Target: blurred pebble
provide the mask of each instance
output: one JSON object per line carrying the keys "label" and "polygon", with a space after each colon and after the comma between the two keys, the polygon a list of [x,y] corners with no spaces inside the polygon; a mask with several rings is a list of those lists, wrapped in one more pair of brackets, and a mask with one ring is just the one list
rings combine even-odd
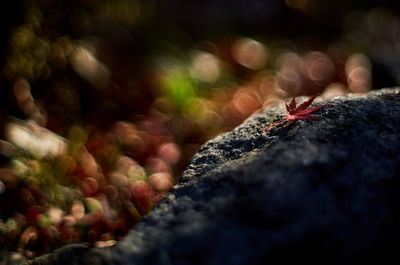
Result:
{"label": "blurred pebble", "polygon": [[64,211],[59,208],[52,206],[46,211],[46,215],[50,218],[51,222],[55,225],[59,225],[61,223],[64,213]]}
{"label": "blurred pebble", "polygon": [[220,76],[221,69],[220,68],[220,64],[221,64],[218,58],[214,55],[210,53],[200,51],[196,51],[193,55],[192,62],[192,70],[195,77],[202,81],[207,82],[213,82],[217,81]]}
{"label": "blurred pebble", "polygon": [[91,196],[95,194],[98,190],[99,186],[97,180],[94,178],[90,177],[86,177],[81,183],[81,189],[83,193],[87,196]]}
{"label": "blurred pebble", "polygon": [[128,185],[129,181],[127,177],[119,172],[111,172],[113,173],[109,174],[109,179],[110,183],[120,188],[125,187]]}
{"label": "blurred pebble", "polygon": [[75,217],[70,215],[67,215],[62,217],[61,224],[65,226],[66,227],[72,227],[74,226],[76,222],[76,218]]}
{"label": "blurred pebble", "polygon": [[37,230],[34,226],[30,226],[25,229],[20,238],[20,244],[23,246],[27,245],[29,241],[38,239],[37,238]]}
{"label": "blurred pebble", "polygon": [[99,173],[96,174],[92,177],[96,180],[99,187],[102,187],[106,185],[106,179],[104,175],[105,174]]}
{"label": "blurred pebble", "polygon": [[253,70],[257,70],[263,68],[267,61],[268,57],[268,52],[265,46],[261,43],[252,39],[246,38],[240,38],[234,42],[232,49],[232,55],[236,62],[248,68]]}
{"label": "blurred pebble", "polygon": [[347,87],[340,83],[334,83],[332,84],[331,84],[327,87],[326,87],[324,91],[321,95],[322,98],[330,98],[332,97],[345,95],[347,92]]}
{"label": "blurred pebble", "polygon": [[105,186],[103,191],[106,196],[108,197],[111,202],[117,199],[118,197],[118,192],[117,188],[113,185],[108,185],[106,186]]}
{"label": "blurred pebble", "polygon": [[172,164],[176,163],[179,159],[181,155],[179,149],[179,147],[174,143],[163,143],[158,149],[158,153],[163,160],[168,162]]}
{"label": "blurred pebble", "polygon": [[12,253],[10,257],[10,261],[11,261],[16,264],[20,262],[22,263],[23,260],[24,262],[24,258],[22,254],[20,253]]}
{"label": "blurred pebble", "polygon": [[85,213],[85,208],[82,202],[80,201],[74,201],[71,207],[71,214],[74,218],[78,220],[84,217]]}
{"label": "blurred pebble", "polygon": [[13,170],[4,168],[0,168],[0,179],[5,185],[8,189],[15,189],[18,185],[18,183],[20,180]]}
{"label": "blurred pebble", "polygon": [[140,213],[144,214],[148,212],[151,208],[152,204],[151,206],[152,201],[151,199],[153,194],[151,186],[147,183],[142,181],[138,181],[140,182],[133,183],[130,188],[131,188],[132,196],[135,206],[139,211]]}
{"label": "blurred pebble", "polygon": [[103,207],[99,200],[98,200],[94,198],[90,197],[91,198],[85,198],[85,202],[86,208],[88,211],[89,212],[94,212],[98,211],[103,212]]}
{"label": "blurred pebble", "polygon": [[129,157],[125,156],[120,156],[117,161],[116,166],[119,171],[126,174],[130,167],[134,165],[138,165],[136,164],[138,163]]}
{"label": "blurred pebble", "polygon": [[129,185],[128,186],[121,188],[120,188],[119,192],[121,201],[122,200],[130,200],[132,196],[132,194],[130,190],[129,189]]}
{"label": "blurred pebble", "polygon": [[51,226],[51,219],[46,216],[43,214],[39,214],[37,217],[36,222],[37,220],[37,226],[38,224],[39,228],[46,228],[50,226]]}
{"label": "blurred pebble", "polygon": [[146,171],[150,173],[162,172],[169,171],[169,167],[167,163],[163,160],[159,158],[153,157],[146,160]]}
{"label": "blurred pebble", "polygon": [[148,179],[148,181],[153,188],[155,190],[159,192],[166,192],[170,190],[173,184],[172,181],[172,177],[170,173],[166,172],[159,172],[151,175]]}
{"label": "blurred pebble", "polygon": [[116,241],[114,240],[109,240],[105,241],[96,241],[94,245],[95,245],[96,248],[101,248],[110,247],[116,244]]}
{"label": "blurred pebble", "polygon": [[134,179],[132,180],[137,180],[144,179],[146,177],[146,173],[143,167],[139,165],[134,165],[130,166],[127,173],[129,178]]}

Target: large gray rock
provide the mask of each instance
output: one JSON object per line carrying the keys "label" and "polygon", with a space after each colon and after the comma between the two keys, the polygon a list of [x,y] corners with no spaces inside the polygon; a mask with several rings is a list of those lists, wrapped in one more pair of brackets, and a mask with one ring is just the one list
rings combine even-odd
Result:
{"label": "large gray rock", "polygon": [[352,95],[329,100],[330,105],[317,112],[320,118],[315,120],[297,121],[292,124],[282,123],[260,135],[261,129],[279,119],[279,115],[286,112],[282,104],[274,108],[254,115],[233,131],[215,138],[204,145],[194,157],[180,181],[163,201],[122,241],[112,248],[105,250],[81,249],[78,255],[49,254],[52,258],[37,258],[31,264],[79,264],[80,260],[87,264],[94,257],[92,264],[182,265],[187,264],[281,264],[304,261],[310,264],[389,264],[396,257],[399,246],[400,147],[400,90],[382,90],[361,96]]}

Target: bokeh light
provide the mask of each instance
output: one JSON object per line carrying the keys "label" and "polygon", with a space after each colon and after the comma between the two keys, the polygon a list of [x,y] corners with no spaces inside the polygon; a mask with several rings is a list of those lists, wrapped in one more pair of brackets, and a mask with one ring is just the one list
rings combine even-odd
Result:
{"label": "bokeh light", "polygon": [[66,141],[57,135],[46,129],[40,126],[34,121],[22,122],[24,121],[14,121],[16,122],[9,123],[6,129],[7,140],[8,140],[16,146],[29,152],[40,157],[52,156],[53,157],[66,153],[67,147]]}
{"label": "bokeh light", "polygon": [[242,38],[235,41],[233,45],[232,50],[233,58],[240,64],[250,69],[254,70],[258,70],[264,67],[267,61],[268,57],[268,53],[266,47],[261,43],[255,40],[247,38]]}
{"label": "bokeh light", "polygon": [[345,70],[347,75],[348,81],[349,90],[353,92],[360,93],[369,91],[372,87],[372,82],[371,65],[369,59],[363,54],[352,54],[348,59],[345,66]]}
{"label": "bokeh light", "polygon": [[193,54],[192,65],[193,73],[195,77],[202,81],[213,83],[211,82],[216,82],[220,76],[221,70],[221,64],[218,58],[212,54],[204,52],[196,52]]}
{"label": "bokeh light", "polygon": [[195,2],[122,0],[118,1],[79,1],[32,1],[21,9],[20,22],[10,25],[3,47],[0,95],[0,201],[4,207],[0,207],[0,247],[7,251],[16,251],[27,257],[34,257],[73,242],[87,242],[93,246],[106,247],[114,245],[161,200],[176,183],[193,155],[205,141],[232,129],[252,114],[295,96],[317,94],[326,98],[361,92],[400,84],[399,43],[400,13],[386,1],[374,2],[323,2],[314,0],[218,1]]}
{"label": "bokeh light", "polygon": [[96,58],[90,50],[86,48],[81,46],[77,46],[71,56],[71,63],[73,67],[77,72],[81,76],[95,87],[108,86],[106,85],[110,82],[111,74],[107,67]]}

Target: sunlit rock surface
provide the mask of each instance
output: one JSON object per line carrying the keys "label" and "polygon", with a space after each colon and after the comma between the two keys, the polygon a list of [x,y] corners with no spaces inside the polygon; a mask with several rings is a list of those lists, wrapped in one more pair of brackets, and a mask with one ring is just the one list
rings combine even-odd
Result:
{"label": "sunlit rock surface", "polygon": [[[179,183],[159,205],[122,241],[112,248],[104,249],[90,249],[83,246],[66,248],[33,260],[31,264],[160,264],[164,265],[193,264],[283,264],[305,261],[309,264],[387,264],[395,262],[399,244],[400,148],[400,90],[383,90],[365,95],[352,96],[330,99],[323,102],[333,104],[314,113],[321,117],[315,120],[297,121],[292,124],[282,123],[260,135],[261,129],[278,120],[280,114],[285,112],[283,104],[255,115],[231,132],[220,136],[206,143],[194,157]],[[322,104],[317,99],[314,105]]]}

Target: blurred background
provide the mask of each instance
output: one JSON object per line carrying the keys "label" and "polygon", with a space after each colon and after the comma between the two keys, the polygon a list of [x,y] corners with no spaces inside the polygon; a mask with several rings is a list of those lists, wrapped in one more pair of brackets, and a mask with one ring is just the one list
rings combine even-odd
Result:
{"label": "blurred background", "polygon": [[333,1],[321,0],[205,0],[199,1],[177,0],[85,0],[67,1],[45,0],[14,0],[0,11],[2,37],[0,41],[0,199],[0,248],[31,257],[47,252],[63,244],[86,241],[100,247],[114,244],[163,197],[176,182],[192,156],[205,141],[232,129],[253,113],[293,96],[321,93],[321,97],[330,97],[399,85],[400,78],[400,1],[378,0]]}

